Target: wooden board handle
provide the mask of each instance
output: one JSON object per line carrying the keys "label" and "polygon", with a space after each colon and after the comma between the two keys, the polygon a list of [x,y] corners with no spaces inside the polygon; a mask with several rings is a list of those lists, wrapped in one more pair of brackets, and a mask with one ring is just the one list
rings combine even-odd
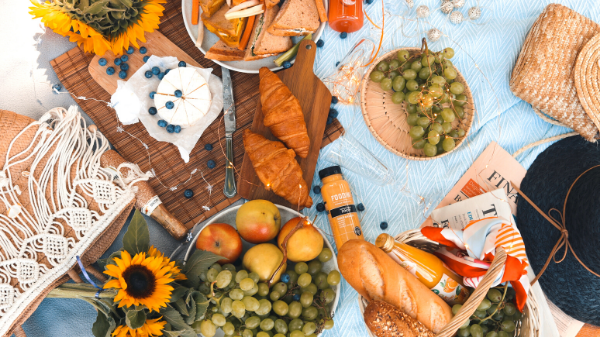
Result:
{"label": "wooden board handle", "polygon": [[306,74],[310,74],[314,73],[313,70],[316,53],[317,48],[315,42],[311,40],[302,40],[300,44],[294,65],[295,69],[294,70],[295,73]]}

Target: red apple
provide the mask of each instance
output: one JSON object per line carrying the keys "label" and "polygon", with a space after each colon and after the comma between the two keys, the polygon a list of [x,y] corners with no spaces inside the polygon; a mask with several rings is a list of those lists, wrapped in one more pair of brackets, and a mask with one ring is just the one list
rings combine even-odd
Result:
{"label": "red apple", "polygon": [[242,242],[240,236],[233,226],[223,223],[215,223],[207,226],[202,230],[198,237],[195,248],[211,252],[225,258],[218,261],[219,264],[233,263],[240,255],[242,251]]}
{"label": "red apple", "polygon": [[279,210],[272,202],[265,200],[252,200],[242,205],[236,215],[236,226],[242,238],[251,243],[263,243],[271,240],[275,238],[279,232],[281,224],[281,219]]}

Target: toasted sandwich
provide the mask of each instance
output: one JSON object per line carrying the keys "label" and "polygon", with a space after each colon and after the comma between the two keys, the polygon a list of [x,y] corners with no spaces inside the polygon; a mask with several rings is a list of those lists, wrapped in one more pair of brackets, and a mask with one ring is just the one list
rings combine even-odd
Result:
{"label": "toasted sandwich", "polygon": [[239,61],[244,59],[245,51],[230,47],[222,41],[220,40],[208,50],[206,54],[206,58],[213,60],[224,61]]}
{"label": "toasted sandwich", "polygon": [[278,5],[273,7],[269,8],[256,20],[253,33],[250,39],[244,60],[254,60],[271,56],[284,52],[292,48],[293,44],[291,38],[287,36],[278,36],[270,34],[267,30],[267,28],[276,16],[279,10]]}
{"label": "toasted sandwich", "polygon": [[268,32],[274,35],[281,36],[290,36],[307,35],[316,31],[320,27],[319,14],[315,0],[286,0],[281,9],[270,26],[268,28]]}
{"label": "toasted sandwich", "polygon": [[201,9],[202,7],[203,15],[206,14],[206,17],[210,17],[216,12],[220,9],[225,2],[225,0],[200,0],[199,2]]}
{"label": "toasted sandwich", "polygon": [[229,10],[229,7],[224,5],[212,15],[209,17],[203,11],[201,18],[206,28],[217,36],[230,47],[234,48],[238,47],[242,35],[248,18],[239,18],[231,20],[227,20],[225,17],[225,13]]}

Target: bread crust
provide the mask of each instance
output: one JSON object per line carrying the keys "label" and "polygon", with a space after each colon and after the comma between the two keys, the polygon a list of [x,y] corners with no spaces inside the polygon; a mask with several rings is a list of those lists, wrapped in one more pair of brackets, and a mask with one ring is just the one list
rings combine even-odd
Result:
{"label": "bread crust", "polygon": [[378,337],[435,337],[434,333],[428,329],[425,325],[406,314],[397,308],[383,301],[371,301],[367,306],[364,313],[364,317],[365,323],[371,332]]}

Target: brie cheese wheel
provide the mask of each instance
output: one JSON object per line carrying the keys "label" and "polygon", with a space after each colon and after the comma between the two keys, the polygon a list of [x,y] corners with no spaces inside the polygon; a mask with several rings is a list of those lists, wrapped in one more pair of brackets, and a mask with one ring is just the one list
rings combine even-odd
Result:
{"label": "brie cheese wheel", "polygon": [[[155,106],[161,119],[172,125],[178,125],[184,128],[192,126],[204,117],[208,112],[212,102],[212,96],[205,78],[193,67],[179,67],[171,70],[161,81],[154,97]],[[181,97],[177,97],[176,90],[181,91]]]}

